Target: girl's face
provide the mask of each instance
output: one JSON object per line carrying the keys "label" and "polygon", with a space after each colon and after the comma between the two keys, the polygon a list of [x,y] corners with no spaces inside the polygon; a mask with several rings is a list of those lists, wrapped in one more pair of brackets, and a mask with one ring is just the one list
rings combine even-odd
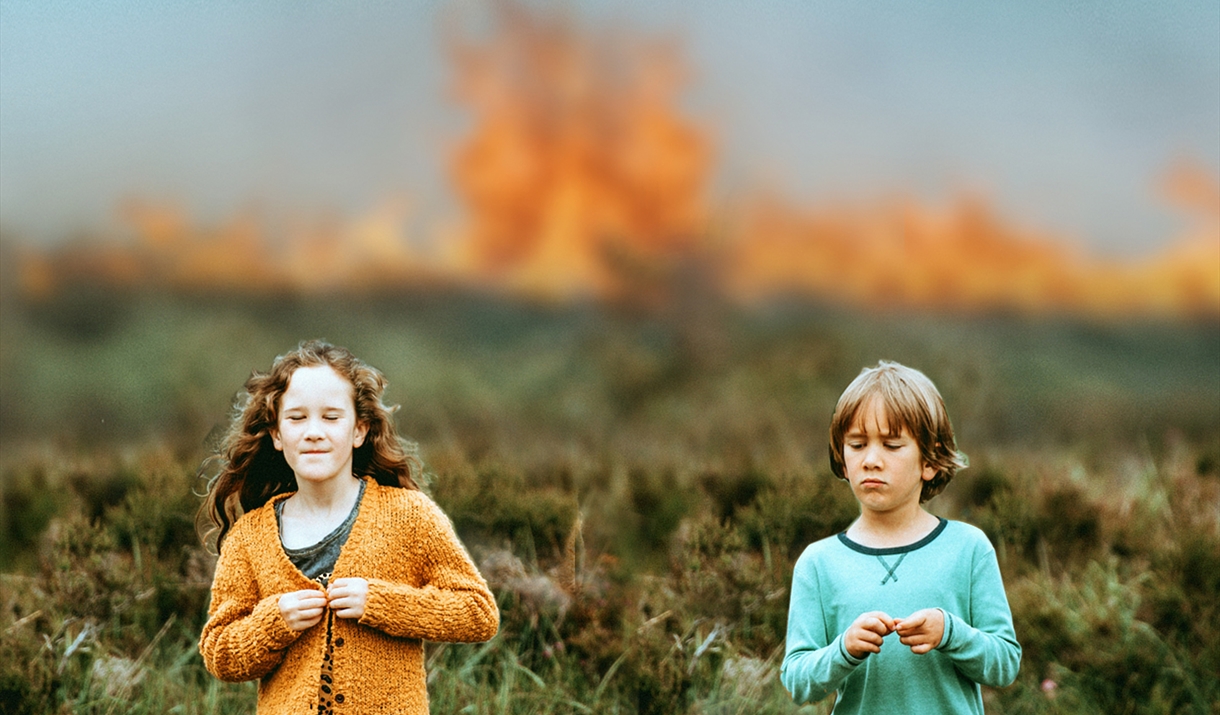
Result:
{"label": "girl's face", "polygon": [[275,448],[283,452],[286,460],[296,475],[299,484],[302,480],[319,483],[338,477],[352,477],[353,450],[362,444],[367,432],[367,426],[357,421],[352,385],[329,366],[299,367],[291,376],[286,390],[280,400],[277,428],[271,432]]}
{"label": "girl's face", "polygon": [[873,398],[860,408],[851,427],[844,437],[844,456],[845,472],[852,489],[862,508],[875,513],[885,513],[918,506],[924,480],[931,480],[936,475],[936,469],[924,463],[918,445],[908,431],[891,425],[881,400]]}

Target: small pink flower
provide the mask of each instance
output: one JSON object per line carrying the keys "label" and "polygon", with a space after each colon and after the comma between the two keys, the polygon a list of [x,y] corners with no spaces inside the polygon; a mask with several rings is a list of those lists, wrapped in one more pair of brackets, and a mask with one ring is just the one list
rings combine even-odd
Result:
{"label": "small pink flower", "polygon": [[1047,698],[1052,699],[1055,697],[1058,686],[1057,682],[1052,679],[1048,678],[1041,682],[1041,689]]}

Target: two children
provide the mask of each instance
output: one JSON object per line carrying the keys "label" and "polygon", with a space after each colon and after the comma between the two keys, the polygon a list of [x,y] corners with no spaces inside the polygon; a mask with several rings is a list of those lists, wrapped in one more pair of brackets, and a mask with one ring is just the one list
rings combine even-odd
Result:
{"label": "two children", "polygon": [[[276,360],[269,372],[253,374],[218,459],[221,466],[203,508],[214,525],[220,555],[200,647],[208,670],[223,680],[259,680],[259,713],[428,712],[422,641],[484,641],[496,634],[499,619],[495,600],[440,509],[415,487],[420,463],[398,437],[383,399],[383,375],[340,348],[312,340]],[[966,460],[957,450],[942,398],[922,372],[884,361],[855,379],[838,401],[830,429],[830,459],[835,475],[847,481],[860,504],[861,516],[845,532],[810,545],[795,566],[782,682],[797,702],[817,701],[837,691],[835,713],[983,713],[980,684],[1003,686],[1015,680],[1021,657],[993,548],[979,529],[933,516],[920,505],[941,492]]]}
{"label": "two children", "polygon": [[498,630],[497,602],[456,536],[447,516],[415,486],[421,463],[398,436],[382,397],[386,384],[382,375],[344,349],[312,340],[276,359],[269,373],[254,373],[217,458],[221,468],[205,497],[204,510],[214,527],[219,554],[208,617],[199,644],[206,666],[216,677],[231,681],[259,679],[258,713],[354,712],[428,713],[422,641],[488,641]]}
{"label": "two children", "polygon": [[896,363],[885,362],[862,372],[839,398],[830,427],[830,461],[835,475],[847,481],[860,505],[860,516],[846,531],[808,546],[794,568],[785,657],[781,671],[781,681],[798,703],[817,701],[837,691],[834,713],[983,713],[981,685],[1005,686],[1016,678],[1021,655],[994,550],[984,534],[975,527],[931,515],[921,505],[941,492],[966,461],[958,451],[941,396],[926,375]]}

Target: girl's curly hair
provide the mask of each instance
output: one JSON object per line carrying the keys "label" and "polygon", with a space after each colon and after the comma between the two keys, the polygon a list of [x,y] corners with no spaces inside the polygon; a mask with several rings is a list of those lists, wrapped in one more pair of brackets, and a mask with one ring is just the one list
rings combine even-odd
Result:
{"label": "girl's curly hair", "polygon": [[280,401],[294,372],[301,367],[328,366],[352,385],[357,422],[369,428],[363,444],[353,450],[353,475],[369,477],[383,485],[417,490],[423,467],[416,445],[399,438],[391,416],[398,406],[388,407],[381,402],[387,383],[381,372],[355,357],[349,350],[318,340],[307,340],[291,352],[277,357],[268,372],[254,371],[236,401],[228,429],[213,455],[202,464],[200,474],[212,473],[196,521],[197,530],[206,547],[214,542],[217,553],[231,527],[243,513],[259,508],[275,495],[297,491],[296,476],[281,453],[274,448],[271,433],[278,425]]}

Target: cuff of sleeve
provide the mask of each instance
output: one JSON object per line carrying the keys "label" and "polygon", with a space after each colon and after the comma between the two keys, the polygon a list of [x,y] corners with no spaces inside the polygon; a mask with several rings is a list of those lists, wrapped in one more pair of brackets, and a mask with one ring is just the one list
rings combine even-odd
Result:
{"label": "cuff of sleeve", "polygon": [[950,642],[953,631],[954,616],[953,616],[942,608],[938,608],[942,613],[944,625],[942,636],[939,642],[934,649],[947,649]]}
{"label": "cuff of sleeve", "polygon": [[854,667],[858,666],[864,662],[864,658],[857,658],[851,655],[846,649],[843,637],[841,635],[837,638],[838,644],[838,649],[843,658],[850,666]]}
{"label": "cuff of sleeve", "polygon": [[251,614],[261,626],[260,631],[266,635],[268,642],[268,649],[274,651],[285,649],[299,637],[300,633],[289,628],[279,609],[278,601],[280,595],[273,595],[265,598],[257,604]]}
{"label": "cuff of sleeve", "polygon": [[358,619],[358,623],[381,630],[397,619],[389,598],[389,592],[390,583],[379,579],[368,579],[368,592],[363,615]]}

